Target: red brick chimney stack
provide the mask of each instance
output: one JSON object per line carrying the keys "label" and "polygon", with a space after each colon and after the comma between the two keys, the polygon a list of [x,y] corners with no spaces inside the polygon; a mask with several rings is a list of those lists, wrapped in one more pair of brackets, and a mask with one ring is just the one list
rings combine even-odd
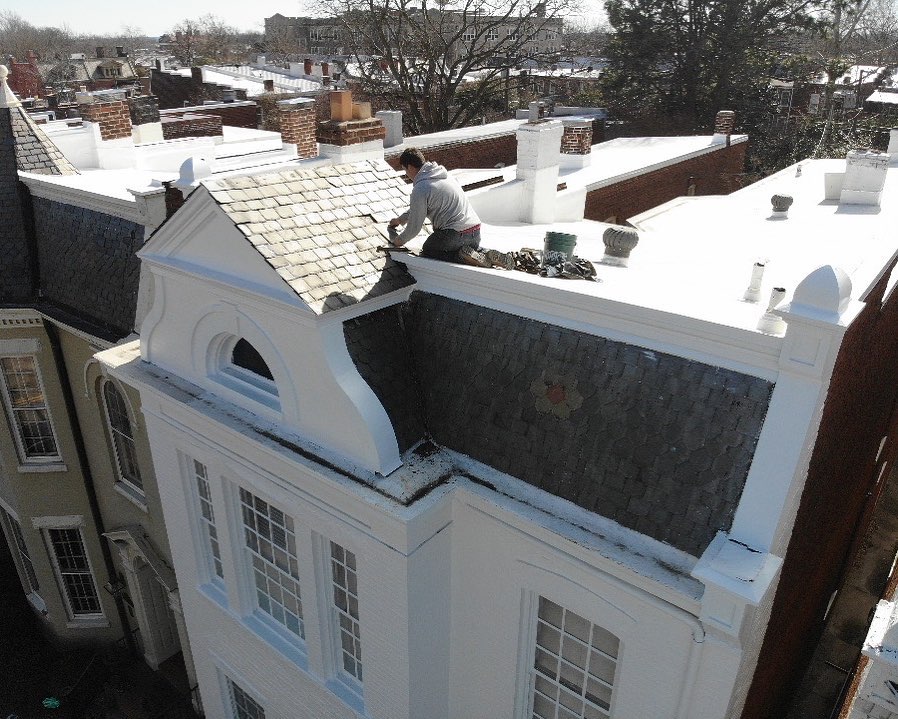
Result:
{"label": "red brick chimney stack", "polygon": [[131,137],[132,127],[129,107],[127,102],[123,100],[117,100],[106,102],[97,102],[80,105],[80,111],[83,120],[99,125],[101,139],[105,141],[127,137]]}
{"label": "red brick chimney stack", "polygon": [[728,146],[730,143],[730,138],[733,132],[735,125],[735,112],[730,110],[721,110],[716,114],[714,130],[715,137],[724,137]]}
{"label": "red brick chimney stack", "polygon": [[382,157],[384,139],[386,135],[386,129],[379,119],[370,117],[370,110],[366,119],[353,119],[354,110],[351,92],[346,90],[336,90],[330,92],[331,110],[331,119],[318,124],[317,139],[322,146],[320,154],[344,158],[354,153],[344,148],[372,143],[369,147],[359,149],[360,154],[374,154],[379,152]]}
{"label": "red brick chimney stack", "polygon": [[282,139],[284,143],[296,144],[299,158],[312,158],[318,156],[318,147],[316,139],[316,122],[315,103],[313,99],[305,98],[278,101],[277,106],[279,116]]}

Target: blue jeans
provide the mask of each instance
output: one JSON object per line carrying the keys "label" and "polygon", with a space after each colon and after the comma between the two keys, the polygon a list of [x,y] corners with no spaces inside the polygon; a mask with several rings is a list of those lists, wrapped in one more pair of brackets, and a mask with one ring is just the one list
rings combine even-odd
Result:
{"label": "blue jeans", "polygon": [[469,246],[476,249],[480,246],[480,229],[468,234],[461,234],[458,230],[446,229],[440,229],[433,232],[424,243],[422,249],[422,256],[434,259],[452,262],[457,261],[457,251],[464,246]]}

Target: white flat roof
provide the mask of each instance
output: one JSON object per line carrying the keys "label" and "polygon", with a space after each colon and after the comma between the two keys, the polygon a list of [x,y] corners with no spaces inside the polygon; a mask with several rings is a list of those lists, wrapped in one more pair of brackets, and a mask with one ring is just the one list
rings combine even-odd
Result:
{"label": "white flat roof", "polygon": [[[898,167],[889,170],[881,208],[844,205],[824,200],[824,172],[844,172],[845,160],[804,161],[798,178],[794,166],[729,196],[683,197],[635,219],[641,237],[626,269],[599,264],[604,254],[602,235],[608,225],[590,221],[536,225],[517,223],[483,226],[481,247],[510,251],[528,247],[541,249],[547,230],[577,234],[576,254],[595,263],[600,282],[548,279],[519,272],[501,274],[523,286],[531,284],[604,299],[754,333],[773,287],[786,287],[788,302],[796,286],[812,271],[829,263],[844,270],[853,282],[853,299],[862,299],[898,250],[894,232],[898,210]],[[766,262],[760,303],[742,301],[756,260]],[[772,220],[770,197],[777,192],[795,197],[787,219]],[[411,250],[419,248],[424,235],[410,243]],[[474,272],[502,272],[469,268]]]}

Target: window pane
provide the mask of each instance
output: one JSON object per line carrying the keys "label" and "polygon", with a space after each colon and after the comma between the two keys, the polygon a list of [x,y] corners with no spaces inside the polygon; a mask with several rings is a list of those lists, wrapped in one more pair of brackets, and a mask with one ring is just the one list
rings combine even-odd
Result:
{"label": "window pane", "polygon": [[586,619],[540,596],[538,608],[536,642],[531,680],[531,698],[534,717],[592,719],[608,717],[611,705],[612,687],[617,660],[619,639],[606,630],[592,624]]}
{"label": "window pane", "polygon": [[142,482],[137,461],[136,449],[131,426],[124,400],[119,391],[112,382],[106,381],[103,386],[103,392],[108,422],[116,459],[121,479],[132,485],[142,491]]}
{"label": "window pane", "polygon": [[49,529],[48,534],[63,588],[71,611],[74,616],[102,614],[102,610],[79,529]]}
{"label": "window pane", "polygon": [[[247,552],[253,570],[259,608],[300,638],[304,638],[303,618],[296,552],[283,547],[296,547],[292,520],[280,510],[272,506],[242,488],[240,494]],[[274,547],[270,540],[272,536],[278,538]]]}
{"label": "window pane", "polygon": [[331,563],[331,575],[333,591],[333,616],[336,624],[335,629],[339,639],[339,652],[338,665],[342,665],[345,671],[359,681],[362,681],[362,665],[357,591],[356,560],[354,553],[332,541],[330,545]]}
{"label": "window pane", "polygon": [[12,414],[13,421],[24,458],[50,458],[58,456],[58,450],[43,392],[33,357],[0,357],[0,365],[5,391],[5,397]]}
{"label": "window pane", "polygon": [[265,719],[265,714],[263,708],[232,680],[228,679],[229,690],[234,719]]}
{"label": "window pane", "polygon": [[247,341],[241,338],[235,345],[232,355],[232,363],[236,366],[245,369],[269,380],[273,380],[273,376],[267,364],[257,350]]}

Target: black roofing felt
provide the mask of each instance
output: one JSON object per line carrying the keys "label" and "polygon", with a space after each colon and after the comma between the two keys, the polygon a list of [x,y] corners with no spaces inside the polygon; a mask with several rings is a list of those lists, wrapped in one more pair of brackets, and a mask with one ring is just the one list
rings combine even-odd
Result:
{"label": "black roofing felt", "polygon": [[[384,404],[404,449],[428,432],[436,442],[647,535],[699,556],[720,529],[730,528],[766,413],[773,385],[767,381],[728,370],[425,293],[414,292],[398,323],[387,314],[360,319],[345,328],[350,351],[361,373]],[[380,330],[380,347],[373,356],[371,342],[360,341],[360,335],[373,336]],[[358,328],[367,322],[367,333]]]}

